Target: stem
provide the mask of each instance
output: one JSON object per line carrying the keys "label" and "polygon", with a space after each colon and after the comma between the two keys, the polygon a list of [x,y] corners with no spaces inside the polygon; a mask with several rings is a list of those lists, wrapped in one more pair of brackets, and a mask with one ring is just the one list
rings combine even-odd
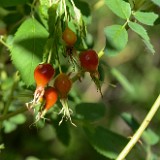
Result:
{"label": "stem", "polygon": [[59,71],[61,74],[62,72],[60,61],[58,51],[56,43],[55,45],[56,53],[58,65]]}
{"label": "stem", "polygon": [[53,5],[52,4],[52,1],[50,0],[49,1],[49,6]]}
{"label": "stem", "polygon": [[104,54],[104,46],[98,53],[98,58],[100,59]]}
{"label": "stem", "polygon": [[73,0],[71,0],[71,2],[73,6],[73,8],[77,8],[76,7],[74,3]]}
{"label": "stem", "polygon": [[60,16],[62,16],[63,12],[63,1],[61,0],[60,3]]}
{"label": "stem", "polygon": [[137,142],[146,128],[149,124],[155,114],[158,109],[160,105],[160,93],[158,97],[152,106],[150,110],[146,116],[138,130],[136,132],[128,143],[119,155],[116,160],[124,160],[124,159],[134,146]]}
{"label": "stem", "polygon": [[[18,83],[19,78],[18,78],[16,74],[15,73],[14,82],[13,84],[9,95],[8,98],[6,105],[4,107],[3,113],[1,117],[5,117],[7,113],[12,102],[12,98],[13,98],[14,91]],[[2,123],[0,121],[0,129],[2,127]]]}
{"label": "stem", "polygon": [[47,59],[47,63],[50,63],[52,55],[52,48],[49,52],[49,54]]}
{"label": "stem", "polygon": [[31,5],[31,17],[34,18],[34,9],[36,2],[36,0],[33,0],[32,4]]}
{"label": "stem", "polygon": [[66,23],[68,26],[68,19],[66,6],[65,0],[63,0],[64,9],[65,15]]}
{"label": "stem", "polygon": [[78,80],[80,81],[80,78],[83,76],[84,72],[85,71],[79,71],[72,79],[72,83],[73,83]]}
{"label": "stem", "polygon": [[93,9],[96,10],[100,9],[104,4],[106,2],[103,0],[99,0],[95,5],[94,3]]}
{"label": "stem", "polygon": [[1,35],[0,37],[0,43],[2,43],[7,49],[11,49],[10,48],[3,40]]}
{"label": "stem", "polygon": [[74,9],[75,15],[78,23],[78,25],[81,20],[81,18],[82,16],[80,11],[76,6],[73,0],[71,0],[72,5],[73,7],[73,11]]}
{"label": "stem", "polygon": [[149,146],[145,147],[148,149],[146,149],[147,151],[146,160],[150,160],[152,155],[151,151],[151,147]]}
{"label": "stem", "polygon": [[15,111],[16,112],[9,113],[5,115],[0,116],[0,121],[3,121],[10,118],[23,112],[27,111],[27,107],[25,107],[27,106],[23,107]]}

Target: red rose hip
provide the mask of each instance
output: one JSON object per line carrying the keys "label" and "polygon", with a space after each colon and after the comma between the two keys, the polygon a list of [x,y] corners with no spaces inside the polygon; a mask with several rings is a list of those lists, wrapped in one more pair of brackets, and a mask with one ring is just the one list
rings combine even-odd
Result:
{"label": "red rose hip", "polygon": [[75,33],[68,27],[66,27],[62,35],[62,38],[66,44],[68,46],[72,47],[75,43],[77,41],[77,37]]}
{"label": "red rose hip", "polygon": [[51,107],[57,102],[58,96],[57,90],[53,87],[49,87],[45,90],[44,97],[45,103],[42,110],[39,111],[36,117],[36,119],[35,123],[39,121],[41,118],[44,118],[45,120],[44,116]]}
{"label": "red rose hip", "polygon": [[45,86],[46,86],[53,76],[55,71],[54,70],[54,69],[51,64],[45,63],[44,64],[40,64],[35,68],[34,73],[34,78],[36,82],[36,89],[34,93],[34,98],[30,105],[29,107],[28,105],[28,108],[32,108],[36,103],[40,102],[40,100],[43,96],[44,94],[44,90]]}
{"label": "red rose hip", "polygon": [[64,73],[60,73],[56,78],[54,84],[54,86],[57,90],[60,96],[60,98],[67,98],[67,96],[72,86],[72,82],[68,75]]}
{"label": "red rose hip", "polygon": [[96,52],[94,50],[90,49],[91,50],[88,50],[81,52],[79,56],[80,64],[83,69],[88,72],[95,72],[97,70],[99,62],[98,56]]}
{"label": "red rose hip", "polygon": [[40,64],[35,68],[34,73],[34,78],[36,82],[37,87],[39,86],[44,87],[46,86],[49,81],[50,81],[53,76],[55,71],[54,70],[54,69],[51,64],[46,63],[44,64]]}
{"label": "red rose hip", "polygon": [[68,94],[71,89],[72,85],[72,82],[68,75],[64,73],[60,73],[56,78],[54,84],[54,86],[58,92],[58,93],[60,97],[60,101],[62,105],[62,109],[60,110],[59,114],[63,113],[63,115],[61,121],[60,120],[59,125],[61,124],[64,118],[66,118],[66,120],[69,119],[72,125],[77,126],[72,122],[70,114],[72,113],[72,111],[69,107],[67,102],[67,98]]}
{"label": "red rose hip", "polygon": [[47,88],[44,94],[45,102],[44,110],[49,110],[56,102],[58,98],[58,94],[56,89],[54,87],[50,87],[48,88]]}

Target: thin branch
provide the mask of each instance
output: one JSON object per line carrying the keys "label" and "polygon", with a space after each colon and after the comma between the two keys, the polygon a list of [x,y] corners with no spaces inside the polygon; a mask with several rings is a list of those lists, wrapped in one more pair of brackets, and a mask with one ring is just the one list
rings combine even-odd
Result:
{"label": "thin branch", "polygon": [[119,155],[116,160],[124,160],[125,158],[137,142],[140,138],[142,134],[146,128],[149,124],[153,117],[157,111],[160,105],[160,94],[158,97],[151,108],[147,115],[143,121],[140,127],[139,128],[128,143]]}
{"label": "thin branch", "polygon": [[27,107],[25,107],[27,106],[23,107],[13,112],[9,113],[5,115],[0,116],[0,121],[3,121],[8,119],[14,116],[24,112],[27,111]]}

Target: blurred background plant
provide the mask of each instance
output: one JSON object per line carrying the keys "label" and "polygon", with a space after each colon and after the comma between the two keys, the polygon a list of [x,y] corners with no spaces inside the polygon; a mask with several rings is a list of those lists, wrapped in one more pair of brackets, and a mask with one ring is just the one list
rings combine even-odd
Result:
{"label": "blurred background plant", "polygon": [[[50,120],[44,123],[42,122],[34,126],[30,125],[34,122],[34,117],[27,109],[25,105],[32,97],[35,85],[28,87],[22,80],[10,57],[10,50],[12,50],[14,37],[17,30],[26,19],[31,16],[33,9],[36,13],[35,17],[42,23],[41,17],[38,13],[45,13],[45,7],[39,8],[39,1],[21,0],[12,1],[6,0],[0,3],[0,33],[1,37],[0,50],[0,152],[0,159],[5,160],[40,160],[86,160],[90,159],[94,160],[115,159],[116,157],[126,144],[146,115],[160,92],[160,61],[159,34],[160,28],[158,15],[160,14],[159,9],[160,3],[155,0],[151,1],[137,0],[126,0],[126,4],[130,4],[133,13],[137,11],[150,12],[154,12],[157,16],[152,26],[144,25],[150,38],[152,44],[156,53],[152,54],[152,47],[144,45],[145,38],[134,33],[126,26],[129,37],[124,48],[111,54],[109,46],[114,44],[108,37],[112,39],[112,35],[108,35],[108,31],[107,27],[114,24],[123,25],[126,21],[114,14],[112,4],[114,5],[114,1],[107,0],[103,1],[91,0],[93,1],[83,1],[75,0],[74,2],[77,8],[79,8],[84,16],[83,18],[86,24],[87,33],[86,42],[88,48],[93,48],[99,52],[100,60],[99,70],[102,83],[103,100],[97,91],[95,85],[87,73],[83,82],[75,82],[72,90],[69,96],[69,104],[74,110],[73,120],[77,127],[75,127],[65,121],[59,126],[60,117],[56,115],[59,103],[46,115]],[[142,144],[138,143],[128,156],[127,159],[146,160],[156,160],[160,159],[160,155],[159,151],[160,147],[159,137],[160,133],[159,122],[160,120],[158,111],[151,123],[150,128],[146,130],[142,136]],[[44,8],[44,12],[39,11]]]}

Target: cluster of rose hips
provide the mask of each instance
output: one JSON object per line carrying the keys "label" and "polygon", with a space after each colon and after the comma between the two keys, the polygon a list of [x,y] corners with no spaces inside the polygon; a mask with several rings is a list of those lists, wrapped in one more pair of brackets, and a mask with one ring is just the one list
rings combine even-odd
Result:
{"label": "cluster of rose hips", "polygon": [[[57,102],[59,96],[60,101],[62,105],[62,110],[59,112],[63,114],[62,119],[59,123],[60,125],[64,118],[69,119],[72,124],[76,125],[72,122],[70,114],[73,111],[68,107],[67,100],[68,94],[71,89],[73,81],[71,77],[70,79],[70,74],[68,74],[61,72],[54,78],[54,83],[50,86],[48,86],[49,83],[54,76],[55,74],[55,70],[51,64],[47,63],[42,63],[37,66],[34,71],[34,77],[36,84],[36,89],[34,93],[34,97],[32,101],[26,104],[29,110],[34,109],[35,106],[42,101],[44,102],[41,108],[40,108],[36,117],[36,121],[37,121],[42,118],[44,118],[44,116],[49,109]],[[94,81],[101,94],[101,91],[98,79],[99,79],[98,71],[98,67],[99,61],[97,53],[94,50],[90,49],[80,52],[77,58],[79,62],[76,62],[76,65],[78,65],[78,70],[77,79],[81,79],[81,73],[89,72],[91,77]],[[77,41],[77,37],[75,33],[68,27],[67,26],[62,35],[62,39],[64,40],[66,46],[66,50],[67,54],[71,59],[72,60],[74,45]]]}

